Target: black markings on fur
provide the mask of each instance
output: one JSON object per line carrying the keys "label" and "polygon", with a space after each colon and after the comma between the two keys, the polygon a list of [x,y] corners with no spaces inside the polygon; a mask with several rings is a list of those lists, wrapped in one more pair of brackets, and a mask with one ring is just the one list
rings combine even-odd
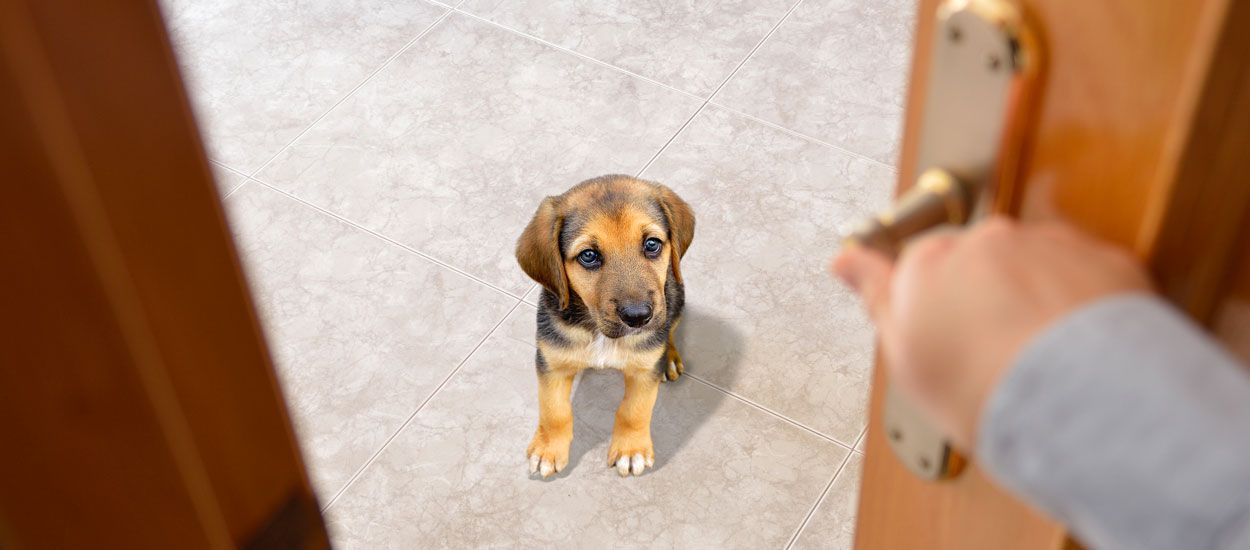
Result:
{"label": "black markings on fur", "polygon": [[666,307],[668,311],[668,322],[670,326],[677,318],[678,319],[684,308],[684,285],[678,282],[671,268],[667,275],[665,286]]}
{"label": "black markings on fur", "polygon": [[571,293],[569,308],[559,309],[558,298],[548,290],[544,289],[541,295],[536,320],[537,329],[536,334],[537,341],[561,347],[567,347],[573,344],[565,334],[567,327],[575,327],[592,332],[596,330],[596,326],[585,304],[576,293]]}
{"label": "black markings on fur", "polygon": [[646,203],[646,209],[648,216],[662,227],[665,233],[665,239],[671,241],[672,237],[670,223],[661,206],[657,200],[651,200]]}
{"label": "black markings on fur", "polygon": [[[665,294],[667,314],[665,324],[647,339],[639,344],[638,349],[653,349],[667,344],[669,335],[684,309],[684,285],[677,282],[671,270],[665,282]],[[668,359],[667,354],[662,354],[656,366],[657,371],[662,377],[667,369]]]}
{"label": "black markings on fur", "polygon": [[548,371],[548,364],[543,355],[541,349],[536,350],[536,354],[535,359],[536,369],[539,374],[542,374]]}
{"label": "black markings on fur", "polygon": [[[644,209],[650,218],[663,227],[670,243],[672,238],[670,222],[659,203],[633,191],[624,191],[615,184],[618,180],[633,180],[629,175],[606,175],[579,183],[562,196],[571,196],[576,190],[585,189],[590,196],[576,208],[564,214],[558,244],[563,259],[579,251],[568,250],[570,243],[583,233],[589,221],[600,215],[619,212],[626,203]],[[574,327],[593,333],[599,332],[587,306],[575,292],[570,292],[570,306],[560,310],[557,296],[545,288],[540,299],[537,315],[537,340],[550,346],[565,347],[573,344],[566,331]],[[684,309],[684,289],[670,270],[664,285],[666,308],[665,323],[637,344],[635,351],[650,351],[667,345],[669,334]],[[540,374],[549,368],[540,351],[536,355],[536,363]],[[663,354],[656,370],[661,378],[667,368],[667,354]]]}
{"label": "black markings on fur", "polygon": [[674,317],[670,315],[666,320],[665,324],[656,330],[649,336],[645,339],[637,343],[635,349],[640,351],[649,350],[666,345],[668,337]]}
{"label": "black markings on fur", "polygon": [[558,248],[562,258],[567,258],[570,254],[568,247],[571,242],[581,233],[588,220],[588,216],[583,212],[575,212],[573,213],[567,213],[564,218],[560,234],[558,237]]}
{"label": "black markings on fur", "polygon": [[[561,255],[566,258],[574,252],[567,249],[569,243],[582,233],[589,220],[599,215],[608,214],[620,211],[623,205],[632,203],[636,197],[634,193],[622,191],[615,183],[620,180],[634,180],[631,176],[616,174],[597,177],[583,181],[566,192],[565,197],[582,188],[590,188],[590,197],[580,210],[566,213],[558,242]],[[665,219],[661,210],[652,213],[653,219],[660,220]]]}
{"label": "black markings on fur", "polygon": [[552,344],[558,346],[565,347],[569,346],[571,342],[566,338],[563,332],[557,324],[556,319],[559,313],[553,314],[551,309],[544,307],[539,307],[537,314],[537,332],[536,336],[538,341]]}

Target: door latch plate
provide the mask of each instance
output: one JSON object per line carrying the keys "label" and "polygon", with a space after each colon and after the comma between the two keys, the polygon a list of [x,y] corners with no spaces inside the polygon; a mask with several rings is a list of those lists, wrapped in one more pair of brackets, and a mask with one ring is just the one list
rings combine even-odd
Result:
{"label": "door latch plate", "polygon": [[[991,212],[1013,211],[1013,186],[1028,113],[1041,64],[1041,51],[1016,4],[1005,0],[949,0],[938,7],[927,77],[915,174],[944,174],[963,184],[971,203],[962,219],[946,219],[946,223],[962,224]],[[916,475],[929,481],[956,477],[965,463],[946,438],[892,385],[887,388],[883,419],[886,438],[898,458]],[[920,230],[905,230],[908,224],[892,220],[898,227],[893,231],[878,231],[893,238],[892,249],[897,250],[904,240]]]}

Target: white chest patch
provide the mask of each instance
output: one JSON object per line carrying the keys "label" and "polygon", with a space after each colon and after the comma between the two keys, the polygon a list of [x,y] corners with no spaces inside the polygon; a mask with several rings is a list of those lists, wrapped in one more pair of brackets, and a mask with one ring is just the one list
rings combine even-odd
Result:
{"label": "white chest patch", "polygon": [[626,355],[619,339],[610,339],[598,333],[588,346],[588,366],[592,368],[624,368],[626,360]]}

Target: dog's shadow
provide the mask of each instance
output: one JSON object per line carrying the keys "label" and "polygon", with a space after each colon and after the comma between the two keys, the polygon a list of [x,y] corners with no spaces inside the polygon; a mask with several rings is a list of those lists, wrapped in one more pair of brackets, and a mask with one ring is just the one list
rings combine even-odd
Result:
{"label": "dog's shadow", "polygon": [[[701,380],[715,379],[720,386],[727,387],[737,378],[743,353],[743,338],[736,328],[723,320],[694,308],[688,308],[678,328],[676,342],[685,364],[686,374],[676,381],[662,383],[652,421],[652,435],[656,457],[654,466],[647,471],[662,469],[669,461],[676,459],[698,429],[709,420],[727,396],[722,392],[705,384]],[[564,473],[574,471],[583,461],[593,467],[607,467],[607,443],[611,437],[616,409],[623,395],[623,381],[619,372],[586,370],[575,388],[573,397],[574,423],[574,438],[570,451],[570,462]],[[692,379],[691,374],[702,379]]]}

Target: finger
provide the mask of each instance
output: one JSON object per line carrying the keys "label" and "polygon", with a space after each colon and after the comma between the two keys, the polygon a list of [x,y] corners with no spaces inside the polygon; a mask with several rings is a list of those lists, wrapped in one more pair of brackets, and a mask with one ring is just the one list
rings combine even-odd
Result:
{"label": "finger", "polygon": [[882,254],[858,245],[852,245],[845,248],[834,261],[833,268],[834,273],[856,292],[860,295],[871,318],[879,325],[885,320],[889,309],[889,292],[893,271],[893,263]]}
{"label": "finger", "polygon": [[931,270],[948,255],[962,237],[967,234],[965,230],[954,228],[939,228],[930,231],[918,237],[904,248],[900,256],[898,263],[905,271],[919,269],[923,271]]}

